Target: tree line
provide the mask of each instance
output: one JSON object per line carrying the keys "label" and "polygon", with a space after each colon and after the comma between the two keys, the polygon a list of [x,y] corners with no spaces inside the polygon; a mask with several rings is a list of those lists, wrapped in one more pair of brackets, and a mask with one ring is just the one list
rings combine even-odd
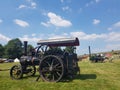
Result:
{"label": "tree line", "polygon": [[[8,58],[12,59],[19,58],[23,55],[24,51],[24,47],[22,42],[17,38],[15,39],[10,40],[7,44],[3,46],[4,45],[0,44],[0,58]],[[32,45],[28,45],[28,50],[29,50],[34,47]]]}

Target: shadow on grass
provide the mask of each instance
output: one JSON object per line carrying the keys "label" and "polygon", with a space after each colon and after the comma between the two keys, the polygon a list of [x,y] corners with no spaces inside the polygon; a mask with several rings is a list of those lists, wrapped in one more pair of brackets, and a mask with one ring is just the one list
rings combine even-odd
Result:
{"label": "shadow on grass", "polygon": [[36,78],[40,75],[29,76],[25,75],[20,79],[25,79],[32,78]]}
{"label": "shadow on grass", "polygon": [[[97,78],[96,74],[81,74],[79,75],[78,75],[71,79],[66,77],[63,78],[59,81],[62,82],[70,82],[76,79],[77,80],[83,80],[92,79],[96,79]],[[34,77],[33,80],[34,78],[37,83],[36,79],[37,79],[39,75],[34,75],[36,76],[23,76],[22,80],[23,79],[26,79]],[[38,81],[41,81],[41,77],[40,77]],[[42,81],[43,81],[43,80],[42,79]]]}
{"label": "shadow on grass", "polygon": [[96,79],[97,78],[96,74],[81,74],[79,75],[78,75],[74,78],[77,79],[83,80],[90,79]]}
{"label": "shadow on grass", "polygon": [[96,74],[82,74],[78,75],[72,78],[66,77],[59,81],[62,82],[70,82],[74,80],[83,80],[92,79],[96,79],[97,78]]}

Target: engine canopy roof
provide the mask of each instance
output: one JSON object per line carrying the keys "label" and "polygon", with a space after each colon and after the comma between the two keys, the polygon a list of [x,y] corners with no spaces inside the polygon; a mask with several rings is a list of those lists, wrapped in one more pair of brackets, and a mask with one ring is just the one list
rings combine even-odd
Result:
{"label": "engine canopy roof", "polygon": [[76,36],[76,38],[63,38],[53,39],[43,40],[39,40],[37,44],[39,45],[43,45],[54,46],[79,46],[79,40]]}

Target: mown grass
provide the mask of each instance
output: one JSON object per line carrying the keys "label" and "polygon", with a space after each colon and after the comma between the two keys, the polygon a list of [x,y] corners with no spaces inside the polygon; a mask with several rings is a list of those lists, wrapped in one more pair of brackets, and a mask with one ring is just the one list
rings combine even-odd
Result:
{"label": "mown grass", "polygon": [[[0,90],[119,90],[120,88],[120,60],[113,60],[113,62],[112,63],[108,62],[102,63],[92,63],[87,60],[86,60],[79,62],[80,70],[81,70],[81,74],[75,77],[76,78],[70,81],[63,81],[56,83],[51,83],[42,81],[41,79],[37,82],[35,81],[39,73],[38,74],[37,72],[35,77],[28,77],[24,75],[24,78],[20,80],[12,80],[9,75],[9,71],[0,71]],[[12,67],[12,66],[17,63],[3,63],[5,64],[0,64],[0,69],[7,69]]]}

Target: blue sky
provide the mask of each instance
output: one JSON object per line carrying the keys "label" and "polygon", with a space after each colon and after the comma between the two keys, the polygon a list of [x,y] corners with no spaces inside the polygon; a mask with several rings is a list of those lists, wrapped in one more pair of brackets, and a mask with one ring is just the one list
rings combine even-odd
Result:
{"label": "blue sky", "polygon": [[43,39],[59,38],[78,37],[80,41],[80,45],[77,49],[77,53],[79,54],[83,54],[88,53],[88,46],[91,46],[92,52],[99,52],[115,50],[120,50],[120,0],[0,0],[0,44],[6,45],[9,40],[16,38],[19,38],[21,41],[28,40],[30,44],[36,46],[37,41]]}

